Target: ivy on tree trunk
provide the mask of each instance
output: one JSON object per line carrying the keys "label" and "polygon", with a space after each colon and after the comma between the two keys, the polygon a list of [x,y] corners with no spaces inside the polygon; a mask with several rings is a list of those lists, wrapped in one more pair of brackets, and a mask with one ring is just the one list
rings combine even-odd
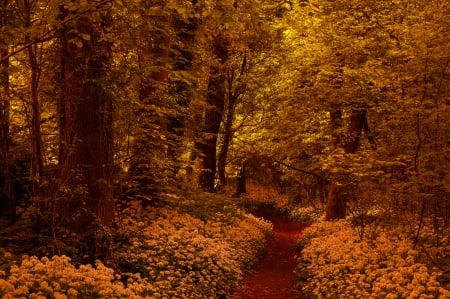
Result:
{"label": "ivy on tree trunk", "polygon": [[80,17],[69,23],[62,29],[61,36],[62,97],[60,104],[60,145],[59,178],[64,188],[69,188],[71,193],[66,197],[65,202],[58,206],[58,214],[65,218],[60,220],[66,227],[87,236],[92,242],[87,250],[92,253],[94,258],[104,258],[107,253],[105,248],[108,231],[113,222],[114,206],[112,195],[113,164],[112,107],[112,99],[107,89],[106,81],[106,71],[111,59],[110,50],[111,45],[104,37],[105,30],[110,25],[108,9],[104,8],[96,8],[99,20],[93,21],[94,15]]}

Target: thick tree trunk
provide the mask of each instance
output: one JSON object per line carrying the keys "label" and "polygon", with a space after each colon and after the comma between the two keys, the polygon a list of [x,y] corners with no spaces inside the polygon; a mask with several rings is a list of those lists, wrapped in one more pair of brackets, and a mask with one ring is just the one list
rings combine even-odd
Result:
{"label": "thick tree trunk", "polygon": [[[10,224],[14,223],[16,216],[16,207],[15,198],[13,190],[13,181],[10,166],[10,143],[11,139],[10,134],[10,103],[9,64],[9,59],[2,60],[2,58],[8,56],[8,43],[0,38],[0,57],[1,61],[0,68],[0,172],[0,206],[6,208],[6,213],[8,216]],[[8,25],[8,0],[0,0],[0,27]]]}
{"label": "thick tree trunk", "polygon": [[[109,24],[108,13],[106,9],[98,12],[102,15],[103,23],[94,23],[89,16],[81,17],[63,29],[61,43],[62,50],[63,90],[60,108],[61,117],[60,121],[61,147],[60,167],[59,176],[64,188],[69,188],[65,195],[63,206],[59,205],[57,213],[65,218],[61,219],[64,225],[73,230],[90,236],[94,241],[89,248],[96,257],[104,257],[105,235],[104,230],[109,228],[113,222],[114,208],[112,196],[113,163],[112,132],[112,99],[106,89],[107,84],[105,80],[106,69],[111,58],[110,53],[110,44],[104,40],[103,31]],[[83,34],[90,35],[89,39],[82,39],[82,47],[77,46],[73,41],[78,38],[78,33]],[[77,34],[73,29],[77,28]]]}
{"label": "thick tree trunk", "polygon": [[[189,83],[188,78],[183,78],[183,73],[192,73],[193,69],[194,55],[194,49],[196,42],[196,33],[198,29],[198,19],[195,17],[186,18],[175,13],[173,17],[173,29],[175,34],[176,42],[172,45],[171,58],[172,69],[175,76],[171,78],[169,86],[171,95],[174,101],[173,109],[175,113],[169,116],[168,123],[168,147],[167,152],[169,159],[175,162],[173,174],[176,174],[179,169],[179,157],[181,153],[182,141],[186,125],[186,111],[190,104],[193,96],[192,88]],[[188,0],[195,11],[198,0]]]}
{"label": "thick tree trunk", "polygon": [[331,182],[330,188],[328,192],[328,199],[326,207],[326,213],[325,220],[327,221],[339,219],[344,219],[346,216],[346,198],[340,193],[342,186],[339,186],[337,180],[333,179]]}
{"label": "thick tree trunk", "polygon": [[223,70],[223,66],[226,62],[228,58],[227,40],[220,36],[214,40],[213,45],[214,56],[218,58],[219,62],[211,67],[210,77],[208,86],[207,99],[206,98],[207,105],[204,118],[203,136],[197,147],[200,151],[199,164],[200,171],[199,178],[199,185],[204,191],[215,192],[216,160],[217,138],[222,120],[225,98],[225,76]]}

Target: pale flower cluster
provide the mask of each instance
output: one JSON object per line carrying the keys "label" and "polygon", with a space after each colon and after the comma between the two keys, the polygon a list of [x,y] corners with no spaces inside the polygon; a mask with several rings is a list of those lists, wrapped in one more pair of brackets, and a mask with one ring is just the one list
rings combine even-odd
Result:
{"label": "pale flower cluster", "polygon": [[2,299],[19,298],[33,298],[38,299],[53,298],[57,299],[72,298],[141,298],[139,290],[132,285],[127,288],[125,288],[123,283],[114,275],[114,271],[98,261],[94,267],[90,265],[83,265],[76,267],[72,264],[70,258],[66,256],[55,256],[50,259],[46,257],[40,259],[33,257],[23,257],[21,265],[11,267],[9,276],[0,279],[0,294]]}
{"label": "pale flower cluster", "polygon": [[290,218],[295,221],[306,222],[311,223],[320,221],[324,219],[324,211],[320,209],[316,209],[311,206],[304,207],[302,206],[297,206],[299,207],[294,207],[289,211],[290,213]]}
{"label": "pale flower cluster", "polygon": [[181,214],[169,209],[163,209],[156,220],[147,220],[128,218],[124,224],[124,233],[130,241],[131,245],[117,249],[120,263],[128,265],[132,271],[141,273],[159,292],[150,294],[154,298],[215,298],[220,295],[225,295],[239,283],[245,270],[254,264],[265,249],[266,238],[273,232],[271,224],[247,214],[243,214],[239,218],[222,220],[222,216],[218,215],[217,219],[201,220],[186,214]]}
{"label": "pale flower cluster", "polygon": [[154,299],[173,298],[216,298],[227,293],[239,283],[244,272],[256,262],[265,249],[265,241],[273,232],[271,224],[247,214],[236,215],[231,219],[219,215],[216,219],[202,220],[167,209],[157,209],[153,215],[142,216],[137,210],[129,211],[129,217],[123,217],[120,224],[121,228],[115,251],[123,272],[119,275],[98,261],[95,266],[87,265],[75,266],[67,256],[55,256],[51,258],[24,257],[21,264],[11,267],[10,271],[0,271],[0,298],[53,298],[57,299],[70,298],[150,298]]}
{"label": "pale flower cluster", "polygon": [[409,238],[401,233],[401,229],[381,229],[374,226],[370,228],[370,239],[361,240],[348,221],[337,221],[335,222],[319,222],[308,227],[299,241],[302,248],[301,255],[298,259],[297,278],[299,288],[311,298],[405,298],[409,299],[418,298],[450,298],[450,292],[442,287],[438,281],[439,272],[428,269],[426,265],[418,262],[419,252],[412,249],[413,245]]}

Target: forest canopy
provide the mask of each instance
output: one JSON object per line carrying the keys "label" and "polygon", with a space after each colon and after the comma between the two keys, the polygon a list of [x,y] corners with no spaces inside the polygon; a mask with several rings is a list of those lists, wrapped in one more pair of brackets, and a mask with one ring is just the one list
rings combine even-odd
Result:
{"label": "forest canopy", "polygon": [[[202,205],[202,196],[224,194],[238,198],[246,193],[249,187],[263,186],[289,198],[290,203],[310,206],[324,211],[328,221],[354,217],[357,226],[363,227],[373,220],[372,210],[385,222],[398,221],[409,227],[415,245],[422,243],[437,247],[448,238],[450,213],[450,2],[430,0],[297,0],[151,0],[147,1],[97,0],[0,0],[0,246],[13,244],[18,247],[26,239],[50,238],[53,255],[60,253],[54,248],[77,247],[80,260],[94,264],[97,259],[115,263],[114,239],[122,213],[137,203],[143,211],[169,206]],[[422,240],[422,232],[431,229],[433,239]],[[204,195],[191,199],[185,197],[192,192]]]}

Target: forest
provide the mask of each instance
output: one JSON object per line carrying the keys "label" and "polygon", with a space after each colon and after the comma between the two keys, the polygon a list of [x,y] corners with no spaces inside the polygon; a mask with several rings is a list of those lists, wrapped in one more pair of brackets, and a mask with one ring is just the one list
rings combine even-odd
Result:
{"label": "forest", "polygon": [[[0,0],[0,298],[232,298],[268,251],[267,244],[277,236],[276,226],[260,212],[268,211],[305,227],[295,240],[295,271],[291,271],[296,298],[450,298],[450,1],[431,0]],[[287,296],[266,298],[293,299]]]}

